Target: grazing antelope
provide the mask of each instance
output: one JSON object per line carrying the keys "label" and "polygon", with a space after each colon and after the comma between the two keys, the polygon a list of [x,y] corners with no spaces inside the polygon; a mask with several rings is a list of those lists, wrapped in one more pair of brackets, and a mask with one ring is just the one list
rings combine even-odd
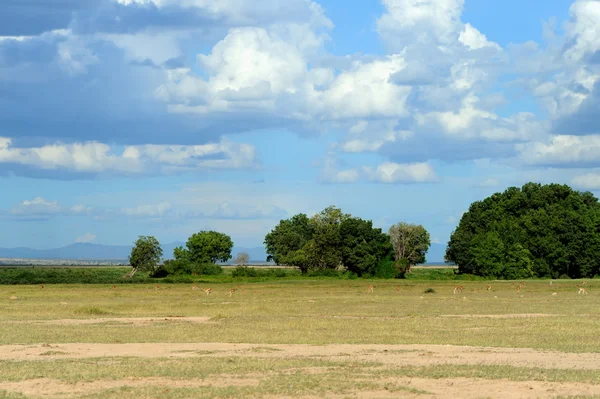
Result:
{"label": "grazing antelope", "polygon": [[463,286],[455,286],[454,289],[453,293],[455,294],[459,292],[461,292],[461,294],[464,288]]}
{"label": "grazing antelope", "polygon": [[114,289],[112,290],[116,289],[116,286],[114,285],[113,284],[111,289]]}
{"label": "grazing antelope", "polygon": [[228,291],[229,293],[230,298],[236,290],[237,292],[237,288],[233,288]]}
{"label": "grazing antelope", "polygon": [[159,288],[161,287],[157,284],[155,288],[157,290],[161,289]]}
{"label": "grazing antelope", "polygon": [[372,285],[370,285],[367,290],[367,293],[373,293],[374,289],[374,286]]}
{"label": "grazing antelope", "polygon": [[587,290],[585,288],[581,287],[580,286],[578,293],[579,294],[588,294]]}
{"label": "grazing antelope", "polygon": [[551,287],[553,283],[552,280],[550,280],[549,284]]}
{"label": "grazing antelope", "polygon": [[581,284],[581,286],[583,286],[587,285],[587,281],[582,281]]}
{"label": "grazing antelope", "polygon": [[490,291],[492,287],[490,286],[492,285],[488,284],[487,289],[487,291]]}
{"label": "grazing antelope", "polygon": [[400,291],[400,287],[402,286],[399,285],[395,287],[396,291],[399,292]]}
{"label": "grazing antelope", "polygon": [[40,285],[40,288],[43,289],[44,287],[44,285]]}
{"label": "grazing antelope", "polygon": [[550,295],[555,296],[557,295],[557,292],[554,292]]}
{"label": "grazing antelope", "polygon": [[198,290],[199,289],[195,283],[192,288],[192,290]]}
{"label": "grazing antelope", "polygon": [[208,294],[212,293],[212,288],[205,288],[207,289],[203,289],[203,291],[207,294],[205,295],[210,295]]}

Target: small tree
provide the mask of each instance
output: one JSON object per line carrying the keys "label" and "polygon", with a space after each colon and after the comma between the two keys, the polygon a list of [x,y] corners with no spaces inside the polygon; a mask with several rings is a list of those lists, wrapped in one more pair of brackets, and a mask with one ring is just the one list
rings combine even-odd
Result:
{"label": "small tree", "polygon": [[202,231],[192,235],[188,240],[186,244],[186,248],[178,247],[174,250],[174,257],[177,259],[184,259],[190,262],[201,264],[206,263],[215,263],[218,261],[226,261],[232,258],[231,251],[233,247],[233,242],[228,235],[214,231]]}
{"label": "small tree", "polygon": [[402,222],[390,227],[389,232],[390,239],[394,250],[398,277],[403,278],[409,272],[411,267],[419,263],[426,262],[425,255],[429,248],[430,244],[430,236],[426,229],[421,225],[415,225]]}
{"label": "small tree", "polygon": [[153,272],[160,262],[163,254],[163,252],[159,242],[154,236],[139,236],[138,240],[135,242],[129,257],[129,261],[132,268],[131,272],[125,276],[132,277],[138,270]]}
{"label": "small tree", "polygon": [[250,258],[249,254],[245,252],[242,252],[238,253],[234,261],[237,265],[243,266],[247,264],[249,262]]}

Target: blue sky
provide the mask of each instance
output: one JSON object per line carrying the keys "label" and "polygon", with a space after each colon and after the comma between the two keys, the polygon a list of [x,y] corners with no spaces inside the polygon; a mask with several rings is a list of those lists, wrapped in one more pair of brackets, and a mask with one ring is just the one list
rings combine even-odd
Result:
{"label": "blue sky", "polygon": [[213,229],[230,234],[237,246],[259,246],[279,220],[301,212],[311,215],[332,204],[385,228],[401,220],[425,225],[434,242],[444,243],[471,202],[527,181],[567,183],[580,190],[600,191],[600,0],[531,0],[367,0],[353,3],[337,0],[219,0],[29,0],[0,0],[0,246],[48,248],[79,242],[130,244],[139,235],[154,235],[162,242],[182,241],[198,230]]}

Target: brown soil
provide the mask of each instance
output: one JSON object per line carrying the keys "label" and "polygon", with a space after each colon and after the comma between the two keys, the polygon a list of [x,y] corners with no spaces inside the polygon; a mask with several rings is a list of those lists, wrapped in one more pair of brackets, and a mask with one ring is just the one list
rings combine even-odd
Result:
{"label": "brown soil", "polygon": [[123,317],[119,318],[98,318],[76,319],[59,319],[45,320],[5,321],[5,323],[26,324],[41,324],[64,325],[76,325],[99,324],[128,324],[132,325],[149,324],[164,322],[177,322],[200,323],[204,323],[209,321],[211,317],[137,317],[133,318],[127,317]]}
{"label": "brown soil", "polygon": [[227,378],[226,380],[220,379],[188,380],[178,380],[163,378],[135,378],[120,380],[98,380],[90,382],[84,382],[70,383],[53,379],[39,378],[16,382],[3,382],[1,389],[11,392],[17,392],[25,395],[29,395],[39,397],[69,397],[84,394],[88,395],[105,390],[124,387],[137,387],[156,386],[158,390],[162,387],[175,388],[214,387],[241,386],[256,386],[261,382],[257,379]]}
{"label": "brown soil", "polygon": [[[112,357],[175,358],[194,357],[200,359],[216,357],[290,358],[316,357],[327,360],[347,362],[371,362],[382,363],[388,367],[450,365],[505,365],[530,368],[596,370],[600,369],[600,353],[570,353],[519,348],[474,347],[447,345],[325,345],[275,344],[189,343],[90,344],[71,343],[67,344],[19,345],[0,345],[0,360],[51,361],[55,359]],[[400,397],[421,398],[552,398],[557,396],[600,395],[600,385],[567,382],[563,383],[460,378],[418,378],[400,377],[384,379],[387,390],[353,392],[342,395],[327,395],[328,398],[396,398]],[[156,386],[160,389],[183,387],[224,386],[257,386],[265,376],[254,374],[244,377],[226,374],[203,380],[173,380],[165,378],[143,378],[70,383],[56,380],[41,378],[1,384],[1,389],[36,397],[72,397],[113,388],[128,387]],[[304,374],[321,373],[323,368],[306,368],[299,370]]]}
{"label": "brown soil", "polygon": [[[75,358],[106,357],[196,357],[200,355],[212,357],[258,357],[262,358],[275,357],[323,357],[337,359],[352,356],[354,360],[376,361],[387,364],[421,366],[451,364],[482,365],[510,365],[516,367],[531,367],[561,369],[584,369],[593,370],[600,369],[600,353],[569,353],[553,351],[541,351],[523,348],[506,348],[441,345],[360,345],[346,344],[324,345],[284,344],[241,344],[219,343],[131,343],[119,344],[79,343],[69,343],[50,345],[0,345],[0,360],[41,360],[64,357]],[[52,352],[65,352],[69,355],[59,354],[52,354]]]}
{"label": "brown soil", "polygon": [[551,317],[557,317],[562,315],[554,314],[550,314],[532,313],[530,314],[480,314],[482,315],[474,314],[447,315],[439,315],[442,317],[464,318],[468,319],[475,318],[495,318],[499,319],[512,318],[528,318]]}

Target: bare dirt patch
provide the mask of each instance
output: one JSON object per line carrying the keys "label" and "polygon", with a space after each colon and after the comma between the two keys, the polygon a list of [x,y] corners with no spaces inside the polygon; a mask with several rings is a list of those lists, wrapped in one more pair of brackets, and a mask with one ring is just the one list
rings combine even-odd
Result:
{"label": "bare dirt patch", "polygon": [[[481,398],[485,397],[500,398],[549,398],[557,396],[600,395],[600,385],[577,383],[559,383],[536,381],[528,381],[518,382],[506,380],[473,379],[467,378],[435,379],[419,378],[402,378],[389,381],[394,384],[427,392],[431,394],[418,395],[419,398]],[[358,394],[358,397],[381,397],[381,395],[371,396]]]}
{"label": "bare dirt patch", "polygon": [[6,391],[24,394],[25,395],[39,397],[69,397],[84,394],[91,394],[109,389],[125,387],[142,387],[151,386],[177,388],[214,387],[243,386],[255,386],[259,384],[259,380],[255,379],[235,378],[229,377],[225,379],[179,380],[163,378],[135,378],[120,380],[99,380],[88,382],[84,382],[70,383],[58,380],[42,378],[38,379],[33,379],[17,382],[2,382],[2,389]]}
{"label": "bare dirt patch", "polygon": [[101,324],[128,324],[132,325],[151,324],[166,322],[199,323],[205,323],[209,321],[211,317],[176,317],[171,316],[167,317],[133,317],[99,318],[73,319],[59,319],[47,320],[5,321],[6,323],[27,324],[40,324],[63,325],[78,325]]}
{"label": "bare dirt patch", "polygon": [[[355,360],[373,361],[400,366],[425,366],[451,364],[476,365],[508,365],[516,367],[535,367],[551,369],[580,369],[593,370],[600,369],[600,353],[572,353],[553,351],[541,351],[523,348],[505,348],[440,345],[360,345],[346,344],[324,345],[284,344],[183,343],[144,343],[102,344],[71,343],[67,344],[37,345],[0,345],[0,360],[42,360],[55,358],[130,357],[144,357],[148,358],[167,357],[195,357],[199,356],[218,357],[254,357],[263,358],[316,357],[334,360],[347,359],[349,355]],[[53,351],[69,353],[67,355],[40,354],[49,352],[49,348]]]}
{"label": "bare dirt patch", "polygon": [[446,315],[440,315],[441,317],[462,318],[466,319],[483,318],[505,319],[516,318],[529,318],[552,317],[559,317],[564,315],[554,314],[532,313],[528,313],[524,314],[468,314]]}

